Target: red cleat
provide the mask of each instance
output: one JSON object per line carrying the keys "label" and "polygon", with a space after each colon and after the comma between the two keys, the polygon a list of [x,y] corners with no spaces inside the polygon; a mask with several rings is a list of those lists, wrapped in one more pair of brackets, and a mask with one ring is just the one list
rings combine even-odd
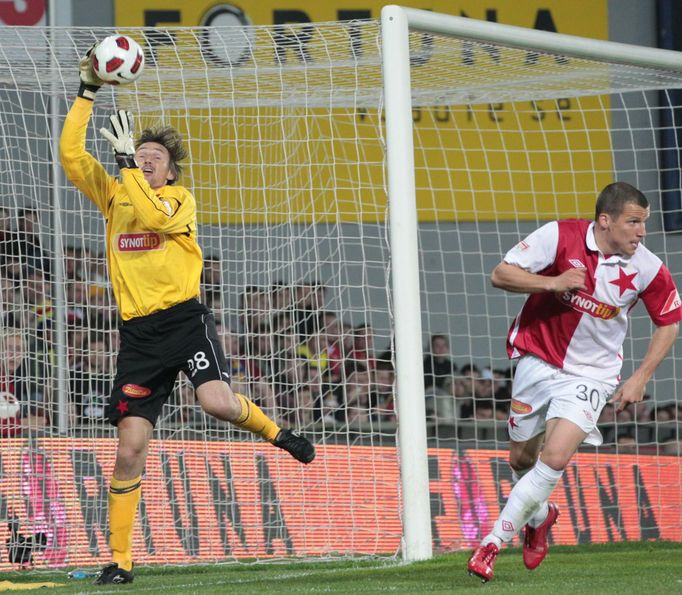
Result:
{"label": "red cleat", "polygon": [[548,509],[548,514],[544,522],[536,528],[526,525],[523,549],[523,558],[524,564],[530,571],[536,568],[542,563],[548,552],[548,535],[551,528],[557,521],[559,514],[559,508],[554,504],[549,502]]}
{"label": "red cleat", "polygon": [[493,571],[497,556],[499,553],[499,548],[493,543],[488,543],[475,549],[468,562],[468,571],[471,576],[475,575],[481,578],[482,582],[489,582],[493,577]]}

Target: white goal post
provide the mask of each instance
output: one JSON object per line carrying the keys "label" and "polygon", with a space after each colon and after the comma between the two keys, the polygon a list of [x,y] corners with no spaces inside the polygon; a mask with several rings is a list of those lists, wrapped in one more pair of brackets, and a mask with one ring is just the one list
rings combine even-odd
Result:
{"label": "white goal post", "polygon": [[[679,53],[542,32],[388,5],[379,20],[262,26],[117,30],[138,40],[146,51],[146,72],[135,84],[99,90],[85,146],[114,176],[117,170],[109,145],[97,135],[113,109],[131,109],[139,129],[162,123],[177,127],[190,149],[181,181],[197,197],[198,236],[207,263],[201,296],[218,319],[236,389],[248,394],[276,419],[310,437],[319,448],[316,462],[304,468],[264,442],[203,415],[181,375],[154,431],[134,536],[136,565],[367,557],[423,561],[438,552],[470,548],[488,531],[510,487],[505,411],[511,373],[504,346],[505,333],[523,298],[492,290],[487,277],[505,252],[545,220],[568,217],[590,218],[597,192],[618,178],[640,187],[653,205],[646,240],[682,285],[682,235],[663,231],[663,193],[682,195],[682,188],[660,182],[669,171],[663,152],[679,167],[678,148],[661,140],[678,132],[673,94],[682,87],[682,60]],[[114,28],[0,28],[0,322],[0,392],[15,390],[22,400],[22,423],[15,423],[5,402],[0,410],[0,545],[10,538],[4,518],[17,519],[21,534],[45,533],[48,546],[34,555],[37,567],[95,566],[108,562],[106,489],[113,464],[115,432],[101,417],[115,363],[117,317],[105,268],[102,215],[63,178],[56,151],[63,119],[77,92],[79,59],[94,41],[112,33]],[[579,466],[568,470],[556,495],[566,513],[554,541],[569,544],[627,539],[682,539],[682,471],[673,453],[680,440],[679,349],[658,369],[644,410],[604,419],[605,447],[578,452]],[[652,330],[646,313],[638,307],[625,348],[625,375],[645,350]],[[16,368],[8,344],[23,357]],[[0,570],[15,568],[2,554]],[[638,445],[619,443],[626,432]]]}

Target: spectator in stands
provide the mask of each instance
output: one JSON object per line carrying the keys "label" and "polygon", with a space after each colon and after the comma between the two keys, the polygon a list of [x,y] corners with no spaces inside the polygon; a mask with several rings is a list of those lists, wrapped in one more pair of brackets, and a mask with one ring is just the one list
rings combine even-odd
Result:
{"label": "spectator in stands", "polygon": [[660,404],[655,410],[655,440],[661,443],[682,438],[682,424],[679,423],[682,421],[682,406],[677,404],[676,402]]}
{"label": "spectator in stands", "polygon": [[479,420],[495,418],[495,402],[493,396],[493,378],[492,371],[488,368],[484,368],[480,373],[473,381],[473,398],[469,404],[463,406],[461,412],[462,417],[472,417]]}
{"label": "spectator in stands", "polygon": [[66,308],[67,324],[77,326],[88,326],[87,306],[86,302],[87,298],[87,289],[85,281],[78,279],[71,279],[66,285]]}
{"label": "spectator in stands", "polygon": [[16,436],[21,430],[21,402],[16,389],[16,373],[23,361],[25,349],[25,340],[20,330],[10,327],[1,330],[0,339],[0,437]]}
{"label": "spectator in stands", "polygon": [[244,357],[242,353],[242,347],[240,338],[238,334],[218,320],[216,320],[216,327],[228,364],[231,380],[231,386],[234,392],[244,394],[248,394],[249,388],[248,368]]}
{"label": "spectator in stands", "polygon": [[106,258],[104,254],[83,248],[82,250],[84,261],[78,268],[72,268],[72,272],[67,274],[78,283],[83,283],[85,288],[84,297],[82,302],[87,320],[85,324],[92,330],[107,331],[116,327],[118,316],[110,283],[107,278]]}
{"label": "spectator in stands", "polygon": [[617,452],[624,454],[636,454],[638,450],[637,441],[634,435],[627,431],[619,433],[616,444],[617,444]]}
{"label": "spectator in stands", "polygon": [[93,330],[106,331],[116,327],[117,319],[116,304],[110,287],[104,287],[96,285],[90,285],[88,289],[87,304],[87,315],[89,327]]}
{"label": "spectator in stands", "polygon": [[218,293],[206,293],[204,298],[204,302],[206,306],[216,319],[220,319],[224,316],[223,298],[222,294]]}
{"label": "spectator in stands", "polygon": [[201,280],[204,290],[208,292],[222,292],[222,278],[223,272],[221,259],[219,256],[210,254],[204,254],[204,262]]}
{"label": "spectator in stands", "polygon": [[341,343],[342,353],[344,357],[344,362],[348,359],[353,349],[354,337],[354,331],[353,326],[350,322],[340,321]]}
{"label": "spectator in stands", "polygon": [[25,325],[41,331],[53,320],[53,307],[51,297],[50,287],[46,280],[42,271],[34,268],[29,268],[26,272],[21,289],[21,298],[26,307],[25,311],[26,317],[24,321]]}
{"label": "spectator in stands", "polygon": [[244,335],[247,342],[249,341],[250,335],[266,325],[270,324],[270,317],[271,313],[270,302],[270,292],[256,286],[247,286],[242,294],[240,298],[240,318],[241,330]]}
{"label": "spectator in stands", "polygon": [[307,384],[309,380],[308,365],[308,361],[298,355],[297,351],[298,345],[294,335],[282,336],[279,341],[280,349],[275,362],[277,367],[273,380],[276,394],[284,395],[294,393],[302,384]]}
{"label": "spectator in stands", "polygon": [[308,320],[312,318],[317,318],[319,314],[324,308],[326,301],[326,289],[324,285],[318,281],[307,281],[293,286],[292,306],[294,313],[294,319],[296,322],[299,334],[304,335],[308,324]]}
{"label": "spectator in stands", "polygon": [[[27,362],[27,344],[24,331],[14,326],[6,326],[0,332],[0,393],[2,393],[3,409],[0,419],[0,436],[15,436],[23,430],[31,431],[45,426],[47,422],[46,402],[44,389],[40,390],[35,378],[30,378],[30,367]],[[45,381],[41,377],[40,384]]]}
{"label": "spectator in stands", "polygon": [[274,412],[276,405],[276,397],[270,381],[270,363],[268,353],[273,340],[269,333],[260,333],[252,337],[253,341],[249,348],[251,357],[246,357],[239,335],[221,323],[216,322],[217,331],[223,347],[231,377],[231,387],[233,392],[245,395],[260,407],[270,414]]}
{"label": "spectator in stands", "polygon": [[14,234],[12,226],[11,214],[9,209],[5,207],[0,207],[0,277],[4,273],[5,261],[8,256],[13,256]]}
{"label": "spectator in stands", "polygon": [[268,322],[264,322],[244,337],[243,345],[244,345],[243,355],[245,356],[250,379],[267,381],[272,378],[275,371],[273,351],[274,347],[274,339],[271,327]]}
{"label": "spectator in stands", "polygon": [[495,402],[495,415],[496,419],[507,420],[509,414],[511,398],[511,374],[509,369],[492,369],[493,395]]}
{"label": "spectator in stands", "polygon": [[304,428],[311,425],[315,422],[315,406],[313,394],[310,386],[306,384],[301,384],[282,395],[280,406],[280,416],[290,424],[300,428]]}
{"label": "spectator in stands", "polygon": [[89,287],[95,286],[100,287],[108,287],[110,284],[107,275],[106,255],[100,251],[95,252],[90,250],[85,250],[85,256],[84,275]]}
{"label": "spectator in stands", "polygon": [[334,422],[341,406],[340,395],[342,385],[338,385],[335,391],[330,387],[324,370],[321,370],[317,363],[306,360],[302,360],[301,370],[306,385],[310,390],[314,406],[314,416],[316,420],[323,419],[330,424]]}
{"label": "spectator in stands", "polygon": [[363,424],[376,419],[376,411],[372,410],[370,402],[371,384],[371,372],[366,366],[357,361],[351,361],[344,367],[345,382],[341,385],[342,393],[338,400],[342,405],[336,418],[349,424]]}
{"label": "spectator in stands", "polygon": [[88,328],[81,326],[67,325],[67,364],[71,375],[82,369],[85,364],[86,351],[85,351],[88,338]]}
{"label": "spectator in stands", "polygon": [[20,315],[21,303],[14,280],[0,275],[0,327],[10,318],[15,318]]}
{"label": "spectator in stands", "polygon": [[17,232],[15,238],[15,254],[19,256],[23,266],[39,270],[48,280],[50,277],[50,264],[48,259],[44,256],[39,234],[40,220],[37,210],[32,208],[23,208],[18,211],[17,226]]}
{"label": "spectator in stands", "polygon": [[430,340],[429,346],[425,351],[424,364],[424,383],[425,389],[434,389],[440,392],[447,392],[450,383],[457,369],[456,365],[451,359],[449,339],[445,334],[432,334]]}
{"label": "spectator in stands", "polygon": [[643,400],[643,401],[635,403],[628,403],[624,408],[622,412],[629,416],[630,420],[637,423],[646,423],[651,421],[652,417],[652,412],[650,404],[651,395],[645,394]]}
{"label": "spectator in stands", "polygon": [[77,424],[106,422],[105,407],[111,391],[111,385],[114,376],[113,353],[108,334],[102,333],[92,333],[84,342],[82,346],[84,352],[83,365],[71,373],[71,389]]}
{"label": "spectator in stands", "polygon": [[466,364],[460,368],[451,385],[451,392],[455,399],[456,414],[463,419],[472,418],[474,413],[474,403],[476,379],[480,377],[480,369],[474,364]]}
{"label": "spectator in stands", "polygon": [[345,360],[343,349],[343,343],[340,329],[341,327],[336,313],[327,310],[321,313],[321,317],[323,328],[323,334],[326,345],[326,349],[329,365],[329,381],[333,384],[341,382]]}
{"label": "spectator in stands", "polygon": [[369,370],[374,370],[376,366],[376,361],[373,348],[374,339],[372,327],[367,323],[363,323],[356,326],[353,330],[353,342],[352,349],[349,355],[348,359],[364,366]]}
{"label": "spectator in stands", "polygon": [[664,405],[659,408],[658,421],[682,421],[682,405],[675,402]]}
{"label": "spectator in stands", "polygon": [[282,281],[274,282],[270,289],[270,296],[271,308],[274,313],[290,312],[292,308],[292,290],[287,284]]}
{"label": "spectator in stands", "polygon": [[669,421],[671,420],[671,415],[670,404],[661,404],[656,407],[653,412],[653,417],[655,421],[659,423]]}
{"label": "spectator in stands", "polygon": [[279,311],[273,311],[271,318],[271,328],[275,337],[278,337],[282,335],[291,336],[296,336],[296,329],[293,317],[293,313],[289,310],[281,310]]}
{"label": "spectator in stands", "polygon": [[395,399],[394,397],[395,373],[393,364],[390,360],[378,359],[377,366],[373,373],[372,384],[372,390],[370,402],[373,411],[375,411],[377,419],[392,422],[396,421]]}
{"label": "spectator in stands", "polygon": [[6,241],[11,241],[13,236],[12,229],[12,223],[10,210],[6,207],[0,205],[0,248],[4,247]]}
{"label": "spectator in stands", "polygon": [[204,256],[201,280],[202,300],[213,313],[216,319],[220,319],[222,313],[223,307],[222,274],[223,276],[222,262],[219,256],[209,254]]}
{"label": "spectator in stands", "polygon": [[12,252],[4,256],[4,262],[2,266],[2,276],[12,280],[18,286],[23,283],[24,276],[26,271],[22,264],[20,257]]}
{"label": "spectator in stands", "polygon": [[324,284],[316,280],[312,280],[298,284],[293,287],[293,305],[296,310],[303,310],[315,313],[323,310],[326,303],[326,288]]}
{"label": "spectator in stands", "polygon": [[64,275],[69,281],[76,280],[82,281],[86,278],[86,274],[88,263],[86,257],[86,252],[83,248],[71,245],[67,245],[64,249]]}
{"label": "spectator in stands", "polygon": [[620,411],[611,403],[606,403],[601,412],[598,421],[598,425],[603,435],[604,442],[613,444],[617,439],[619,431],[628,424],[632,423],[632,417],[629,411],[625,410]]}
{"label": "spectator in stands", "polygon": [[661,447],[660,454],[667,456],[682,456],[682,440],[675,439],[671,439],[663,443]]}
{"label": "spectator in stands", "polygon": [[298,355],[305,360],[309,366],[313,366],[317,368],[322,376],[328,373],[329,361],[327,350],[327,338],[323,328],[324,320],[319,312],[306,319],[302,335],[302,341],[299,345],[297,351]]}

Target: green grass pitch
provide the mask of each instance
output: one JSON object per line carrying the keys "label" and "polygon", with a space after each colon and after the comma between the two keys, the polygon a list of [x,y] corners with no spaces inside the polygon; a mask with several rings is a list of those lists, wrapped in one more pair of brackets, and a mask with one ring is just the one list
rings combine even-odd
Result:
{"label": "green grass pitch", "polygon": [[221,564],[175,567],[149,567],[137,569],[134,584],[95,587],[90,580],[69,580],[64,572],[27,571],[3,573],[2,579],[14,582],[54,582],[65,585],[54,590],[40,590],[45,594],[96,593],[221,594],[230,593],[410,593],[560,593],[583,594],[682,593],[682,543],[658,542],[628,542],[613,544],[553,547],[543,565],[531,573],[524,568],[519,549],[504,550],[498,559],[493,582],[485,584],[466,573],[467,552],[439,555],[428,561],[406,564],[396,562],[366,561],[240,564]]}

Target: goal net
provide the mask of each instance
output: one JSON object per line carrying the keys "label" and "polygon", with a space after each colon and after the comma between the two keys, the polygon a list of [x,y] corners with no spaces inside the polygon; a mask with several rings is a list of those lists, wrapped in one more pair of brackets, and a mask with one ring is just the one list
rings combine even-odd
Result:
{"label": "goal net", "polygon": [[[582,58],[424,32],[410,32],[420,311],[395,313],[391,277],[397,267],[389,237],[381,31],[377,20],[291,26],[117,31],[134,37],[146,48],[146,71],[134,86],[104,87],[98,92],[86,147],[115,176],[116,166],[108,144],[96,133],[114,108],[133,111],[137,130],[164,122],[178,128],[190,149],[181,183],[195,193],[205,268],[201,296],[219,321],[235,390],[247,394],[282,425],[297,429],[319,445],[316,462],[305,468],[265,443],[202,414],[186,379],[180,376],[154,431],[134,536],[136,563],[178,563],[302,557],[399,556],[408,509],[403,510],[396,398],[394,332],[396,323],[421,322],[423,344],[409,365],[418,376],[426,366],[426,390],[398,397],[424,399],[426,418],[399,420],[427,428],[431,542],[436,551],[470,547],[488,530],[511,485],[505,454],[510,368],[503,346],[507,328],[523,299],[491,289],[487,276],[505,252],[541,223],[560,217],[591,217],[595,196],[609,181],[626,180],[641,189],[653,203],[647,245],[663,257],[680,283],[680,237],[663,231],[663,216],[679,215],[679,182],[667,186],[678,166],[676,148],[664,140],[676,128],[671,118],[671,92],[682,85],[682,75],[672,70]],[[0,231],[3,335],[0,388],[20,397],[19,415],[6,395],[1,404],[0,512],[21,535],[45,534],[45,545],[34,548],[37,566],[93,565],[108,562],[106,496],[115,453],[115,432],[102,417],[115,366],[117,316],[106,272],[103,217],[62,175],[56,149],[63,119],[76,93],[79,55],[112,30],[2,28],[0,32]],[[580,453],[580,464],[568,471],[559,502],[578,511],[554,536],[559,543],[649,538],[682,539],[680,474],[676,456],[678,353],[672,354],[648,386],[648,401],[634,412],[604,418],[605,447]],[[645,351],[652,328],[642,307],[635,311],[626,350],[624,374]],[[677,201],[676,212],[662,212],[663,197]],[[0,544],[14,534],[0,524]],[[15,567],[3,551],[0,568]]]}

